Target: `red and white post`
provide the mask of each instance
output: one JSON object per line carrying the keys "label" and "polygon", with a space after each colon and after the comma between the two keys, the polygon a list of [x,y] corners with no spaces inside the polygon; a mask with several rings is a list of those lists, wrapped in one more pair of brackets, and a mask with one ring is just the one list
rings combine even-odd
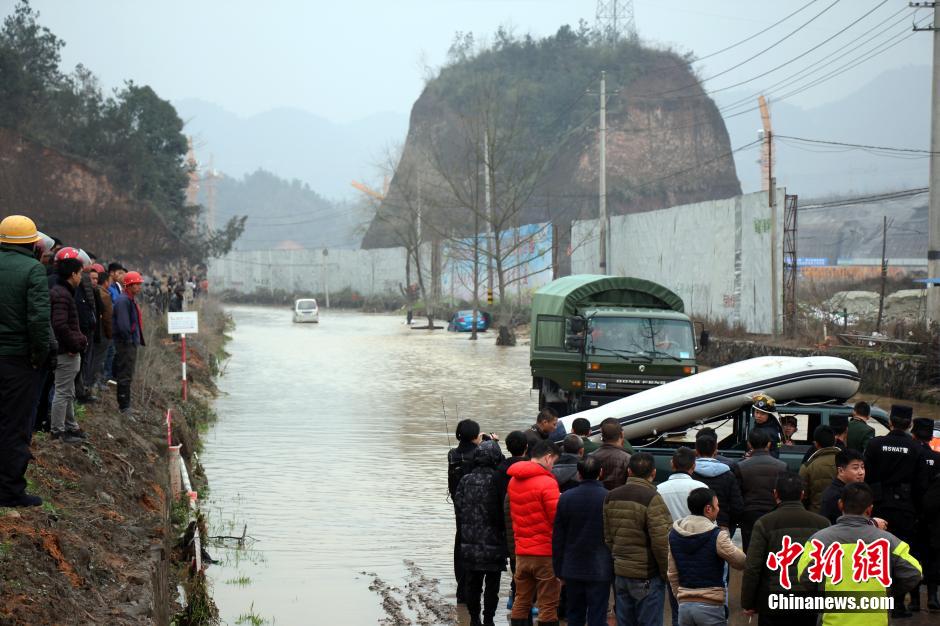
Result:
{"label": "red and white post", "polygon": [[186,346],[186,333],[181,334],[181,355],[182,377],[182,400],[187,402],[187,379]]}

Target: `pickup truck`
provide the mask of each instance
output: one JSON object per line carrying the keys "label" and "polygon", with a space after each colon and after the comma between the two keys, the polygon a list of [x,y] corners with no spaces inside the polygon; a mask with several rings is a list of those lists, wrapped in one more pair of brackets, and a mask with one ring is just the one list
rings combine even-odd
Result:
{"label": "pickup truck", "polygon": [[[745,406],[737,411],[691,424],[684,430],[679,430],[656,437],[633,439],[629,442],[637,452],[642,451],[651,453],[655,457],[657,471],[656,478],[657,483],[667,479],[672,472],[671,459],[677,447],[686,446],[694,449],[695,435],[700,428],[709,427],[715,429],[719,438],[717,453],[732,460],[742,459],[747,451],[747,436],[754,423],[750,406]],[[833,415],[852,416],[852,406],[839,403],[822,403],[804,404],[797,402],[776,405],[780,416],[789,415],[796,417],[798,428],[792,437],[793,445],[780,446],[779,458],[787,463],[790,470],[798,471],[805,453],[813,445],[812,433],[819,424],[828,424]],[[886,434],[888,430],[888,413],[882,409],[872,406],[870,424],[878,435]]]}

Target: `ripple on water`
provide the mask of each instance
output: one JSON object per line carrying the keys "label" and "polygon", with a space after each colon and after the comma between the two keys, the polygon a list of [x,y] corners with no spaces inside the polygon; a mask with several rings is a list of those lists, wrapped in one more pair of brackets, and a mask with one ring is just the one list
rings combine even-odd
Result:
{"label": "ripple on water", "polygon": [[[210,480],[213,525],[230,523],[239,533],[243,523],[257,540],[254,556],[235,563],[235,554],[225,553],[227,564],[210,570],[223,617],[232,622],[253,603],[257,614],[284,624],[308,623],[313,609],[320,623],[369,623],[381,615],[380,605],[360,571],[377,572],[392,584],[406,577],[405,559],[414,560],[430,576],[442,578],[442,592],[452,592],[453,509],[446,490],[446,452],[452,445],[457,416],[477,419],[486,430],[502,434],[532,424],[538,400],[529,393],[528,347],[496,348],[492,334],[470,343],[465,335],[409,330],[399,317],[322,311],[320,325],[292,325],[288,309],[233,307],[236,325],[228,351],[233,355],[219,384],[223,394],[215,403],[220,419],[208,435],[202,460]],[[237,574],[250,576],[251,585],[245,588],[223,583]],[[442,396],[447,406],[447,429],[441,409]]]}

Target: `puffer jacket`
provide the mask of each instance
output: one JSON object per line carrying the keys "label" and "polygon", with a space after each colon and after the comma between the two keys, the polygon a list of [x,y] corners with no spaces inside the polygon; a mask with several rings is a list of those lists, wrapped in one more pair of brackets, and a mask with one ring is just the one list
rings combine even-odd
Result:
{"label": "puffer jacket", "polygon": [[731,531],[735,529],[742,513],[744,505],[739,484],[730,466],[715,458],[702,457],[696,459],[695,470],[691,476],[702,482],[715,492],[719,502],[718,525],[727,528]]}
{"label": "puffer jacket", "polygon": [[615,575],[639,579],[666,578],[668,569],[668,535],[673,521],[662,497],[649,480],[633,477],[629,477],[626,484],[608,493],[604,508],[604,539],[613,556]]}
{"label": "puffer jacket", "polygon": [[736,465],[734,470],[740,484],[744,505],[744,511],[750,513],[765,513],[773,510],[776,505],[773,493],[778,475],[788,469],[785,462],[775,458],[765,450],[754,451],[751,457],[743,460]]}
{"label": "puffer jacket", "polygon": [[674,595],[679,603],[692,602],[723,606],[725,601],[724,570],[726,562],[733,569],[743,570],[745,563],[745,553],[734,545],[727,530],[716,526],[714,522],[703,516],[691,515],[675,522],[669,535],[669,550],[668,578]]}
{"label": "puffer jacket", "polygon": [[21,246],[0,244],[0,355],[29,357],[34,365],[38,365],[44,358],[49,346],[49,332],[50,310],[49,294],[44,267],[33,258],[28,249]]}
{"label": "puffer jacket", "polygon": [[[890,550],[889,569],[892,582],[890,590],[896,597],[916,588],[922,577],[922,566],[910,553],[908,544],[890,533],[870,524],[869,518],[859,515],[842,515],[836,524],[817,532],[806,541],[797,566],[800,585],[806,590],[817,595],[828,593],[864,594],[871,596],[885,596],[889,590],[875,578],[859,582],[846,572],[851,571],[856,548],[856,542],[860,540],[868,544],[877,540],[887,540]],[[843,575],[839,583],[833,583],[828,577],[818,584],[809,580],[812,546],[813,539],[827,547],[837,543],[843,547]],[[889,626],[887,611],[860,614],[852,613],[822,613],[821,626]]]}
{"label": "puffer jacket", "polygon": [[[829,526],[829,522],[822,516],[806,511],[802,504],[796,501],[780,503],[775,510],[758,519],[753,529],[746,559],[745,570],[742,576],[741,597],[741,605],[743,609],[768,613],[768,596],[772,593],[776,594],[787,593],[781,586],[779,580],[779,572],[769,570],[766,565],[767,554],[781,551],[784,536],[789,536],[793,543],[802,545],[817,531]],[[791,584],[795,585],[797,578],[796,562],[789,568]]]}
{"label": "puffer jacket", "polygon": [[552,533],[557,505],[560,494],[557,482],[550,470],[532,461],[522,461],[511,466],[507,472],[511,478],[508,490],[516,555],[535,556],[552,556]]}
{"label": "puffer jacket", "polygon": [[80,328],[77,308],[74,295],[74,288],[65,281],[58,280],[56,284],[49,292],[51,304],[51,313],[52,327],[58,343],[58,354],[74,354],[83,352],[87,346],[87,339]]}
{"label": "puffer jacket", "polygon": [[487,440],[476,449],[473,456],[474,468],[471,473],[461,479],[455,493],[454,502],[460,533],[460,549],[465,569],[469,571],[505,571],[505,562],[508,555],[499,486],[500,474],[497,466],[504,459],[497,442]]}
{"label": "puffer jacket", "polygon": [[836,476],[836,466],[835,461],[836,455],[840,452],[840,448],[834,446],[819,449],[809,458],[808,462],[800,467],[799,474],[804,484],[804,503],[807,509],[815,513],[819,513],[821,508],[823,493],[831,483]]}
{"label": "puffer jacket", "polygon": [[81,282],[78,287],[74,290],[74,296],[77,306],[80,328],[83,333],[89,336],[93,335],[96,329],[98,323],[96,307],[93,288],[90,282],[90,275],[84,271],[81,275]]}
{"label": "puffer jacket", "polygon": [[612,490],[625,484],[627,480],[627,469],[631,455],[621,447],[605,441],[596,451],[592,453],[601,463],[604,473],[603,484],[608,490]]}

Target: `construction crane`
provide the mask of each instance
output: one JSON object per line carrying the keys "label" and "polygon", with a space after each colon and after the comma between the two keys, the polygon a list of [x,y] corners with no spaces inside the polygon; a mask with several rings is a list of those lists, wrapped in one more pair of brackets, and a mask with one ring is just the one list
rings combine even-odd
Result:
{"label": "construction crane", "polygon": [[351,181],[351,186],[373,199],[382,202],[385,198],[388,192],[389,185],[389,181],[388,177],[385,177],[383,183],[383,191],[381,192],[375,190],[363,183],[358,181]]}

